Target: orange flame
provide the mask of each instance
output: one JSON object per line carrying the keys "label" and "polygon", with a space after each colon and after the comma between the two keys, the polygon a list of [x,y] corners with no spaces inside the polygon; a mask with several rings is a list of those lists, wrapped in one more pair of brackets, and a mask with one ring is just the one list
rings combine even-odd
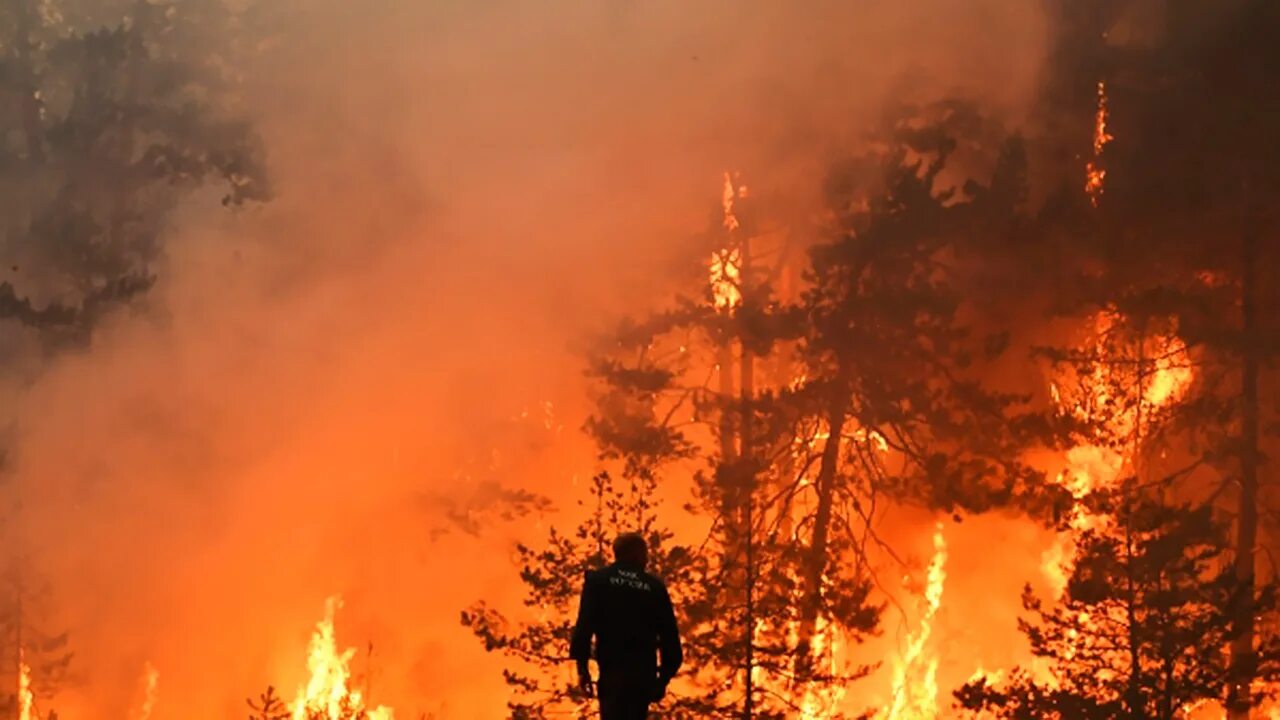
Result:
{"label": "orange flame", "polygon": [[[311,674],[307,683],[301,687],[291,708],[293,720],[340,720],[353,712],[365,711],[366,701],[360,691],[349,688],[351,677],[349,665],[355,653],[354,647],[339,652],[335,634],[334,618],[342,604],[341,597],[334,596],[327,600],[325,618],[318,623],[310,642],[307,666]],[[367,720],[393,720],[394,716],[391,709],[380,706],[367,711]]]}
{"label": "orange flame", "polygon": [[[740,275],[741,255],[738,248],[731,247],[714,252],[709,263],[710,281],[714,303],[718,309],[725,310],[738,306],[741,302],[741,279]],[[735,209],[735,200],[747,197],[748,188],[735,185],[732,174],[725,171],[723,178],[722,204],[723,212],[723,226],[730,234],[741,227]]]}
{"label": "orange flame", "polygon": [[[833,716],[844,701],[847,691],[845,686],[838,684],[827,688],[806,688],[804,695],[799,704],[799,717],[803,720],[824,720]],[[816,620],[812,651],[814,656],[825,659],[829,671],[834,677],[843,669],[840,654],[843,648],[841,644],[842,635],[839,628],[820,615]],[[824,584],[828,581],[824,577]]]}
{"label": "orange flame", "polygon": [[926,653],[936,615],[941,605],[946,577],[947,546],[941,523],[937,523],[933,538],[934,554],[927,571],[927,584],[924,596],[924,610],[917,631],[909,638],[906,650],[895,664],[892,703],[880,716],[881,720],[931,720],[938,716],[937,656],[933,653]]}
{"label": "orange flame", "polygon": [[[1093,353],[1096,357],[1089,374],[1079,378],[1082,386],[1075,393],[1067,392],[1055,382],[1050,385],[1051,396],[1060,411],[1086,420],[1093,419],[1100,408],[1119,407],[1126,409],[1106,416],[1106,434],[1116,437],[1128,437],[1140,432],[1140,422],[1152,412],[1179,401],[1189,388],[1194,376],[1185,345],[1175,336],[1149,338],[1143,341],[1136,358],[1123,351],[1119,353],[1105,339],[1122,318],[1104,311],[1093,318],[1092,330],[1095,335]],[[1134,463],[1135,444],[1108,444],[1100,441],[1096,444],[1087,443],[1071,448],[1065,456],[1067,467],[1057,478],[1059,484],[1068,490],[1075,499],[1068,518],[1068,530],[1058,535],[1054,543],[1042,557],[1041,570],[1058,597],[1065,591],[1080,534],[1088,529],[1102,527],[1108,522],[1107,516],[1090,512],[1081,501],[1092,492],[1114,486],[1126,467]],[[1111,395],[1115,392],[1114,372],[1135,372],[1137,402],[1127,403]],[[1083,626],[1093,622],[1086,613],[1078,618]]]}
{"label": "orange flame", "polygon": [[1096,208],[1100,197],[1103,193],[1106,170],[1100,167],[1099,161],[1106,144],[1115,138],[1107,132],[1108,108],[1105,81],[1099,81],[1097,88],[1097,95],[1098,99],[1093,140],[1093,159],[1087,163],[1086,172],[1085,191],[1089,196],[1091,202]]}
{"label": "orange flame", "polygon": [[723,224],[727,231],[733,232],[741,226],[735,213],[735,199],[746,197],[747,188],[743,186],[736,186],[731,173],[726,171],[723,176],[722,204],[724,216]]}
{"label": "orange flame", "polygon": [[721,310],[726,310],[740,305],[742,300],[740,286],[740,255],[736,248],[714,252],[709,265],[710,277],[710,283],[715,307]]}
{"label": "orange flame", "polygon": [[18,680],[18,691],[17,695],[19,720],[38,720],[34,707],[34,693],[31,686],[31,670],[25,660],[25,649],[19,647]]}

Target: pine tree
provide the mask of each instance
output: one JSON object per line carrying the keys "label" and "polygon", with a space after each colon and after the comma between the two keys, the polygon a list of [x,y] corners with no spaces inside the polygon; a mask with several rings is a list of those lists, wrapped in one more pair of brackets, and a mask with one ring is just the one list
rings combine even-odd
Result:
{"label": "pine tree", "polygon": [[[1243,590],[1229,562],[1230,542],[1226,528],[1214,519],[1210,508],[1165,504],[1156,497],[1127,489],[1092,498],[1093,502],[1111,506],[1107,521],[1081,535],[1065,594],[1059,602],[1047,601],[1026,587],[1023,602],[1027,615],[1018,623],[1041,665],[1014,669],[1006,679],[978,678],[956,692],[960,706],[975,716],[1023,719],[1096,720],[1130,718],[1170,720],[1183,716],[1188,708],[1219,700],[1229,672],[1229,659],[1224,653],[1232,634],[1231,608],[1236,594]],[[1258,678],[1270,682],[1280,677],[1280,644],[1273,635],[1260,642]],[[1257,611],[1269,614],[1276,610],[1275,586],[1267,585],[1258,596]]]}
{"label": "pine tree", "polygon": [[[674,707],[695,717],[782,718],[802,712],[839,716],[824,700],[828,691],[846,686],[872,669],[829,654],[834,639],[847,648],[877,631],[881,609],[873,598],[873,554],[894,555],[876,533],[877,509],[884,502],[911,503],[946,512],[983,511],[1017,503],[1045,517],[1066,495],[1018,459],[1022,449],[1051,435],[1045,420],[1026,409],[1025,399],[984,388],[975,367],[1004,351],[999,334],[979,335],[959,322],[961,300],[974,279],[963,263],[986,250],[973,244],[975,226],[1010,225],[1025,198],[1025,152],[961,103],[945,103],[910,111],[884,134],[878,149],[833,175],[828,197],[832,220],[802,273],[808,290],[778,293],[773,282],[788,273],[757,260],[770,241],[760,227],[761,199],[727,176],[724,201],[703,246],[690,259],[689,288],[668,310],[622,325],[590,367],[598,389],[596,411],[586,425],[605,463],[621,466],[623,480],[664,493],[688,480],[694,491],[686,510],[710,532],[690,557],[677,590],[689,666]],[[570,604],[579,579],[572,557],[588,557],[589,552],[556,535],[546,566],[573,570],[554,581],[524,573],[539,607]],[[527,661],[562,639],[542,625],[498,633],[500,617],[476,612],[467,619],[494,648],[513,649]],[[965,182],[963,195],[942,187],[938,178],[961,140],[968,152],[989,152],[996,169],[988,183]],[[511,684],[547,692],[540,676],[507,672]],[[591,539],[580,529],[578,546]],[[711,254],[711,283],[704,275]]]}
{"label": "pine tree", "polygon": [[13,692],[3,694],[11,700],[5,703],[17,717],[20,700],[18,696],[20,684],[25,681],[30,703],[37,709],[47,708],[68,680],[72,657],[68,633],[51,628],[48,609],[52,589],[40,579],[28,558],[18,557],[11,562],[0,577],[0,664],[0,678]]}
{"label": "pine tree", "polygon": [[268,686],[267,690],[258,697],[256,701],[252,698],[245,701],[253,712],[247,720],[287,720],[292,717],[292,713],[276,693],[274,686]]}
{"label": "pine tree", "polygon": [[[1279,97],[1273,79],[1280,70],[1280,56],[1265,29],[1280,20],[1274,3],[1242,0],[1238,2],[1128,3],[1128,26],[1146,29],[1141,37],[1119,31],[1127,20],[1119,16],[1105,24],[1111,48],[1097,66],[1107,81],[1108,107],[1105,190],[1095,210],[1053,216],[1043,235],[1065,238],[1073,274],[1063,305],[1082,315],[1100,311],[1168,329],[1185,344],[1197,381],[1167,427],[1186,470],[1166,478],[1170,482],[1196,476],[1180,486],[1234,519],[1235,571],[1240,583],[1264,582],[1256,560],[1260,546],[1276,529],[1267,527],[1274,492],[1266,449],[1276,444],[1274,362],[1280,355],[1280,327],[1265,309],[1275,306],[1280,224],[1269,208],[1280,195],[1280,175],[1271,159],[1280,148],[1273,111]],[[1229,708],[1232,719],[1247,717],[1255,678],[1252,655],[1255,631],[1250,591],[1234,596],[1233,664]]]}
{"label": "pine tree", "polygon": [[[592,478],[590,514],[568,535],[552,526],[543,547],[517,545],[517,563],[526,592],[522,617],[513,617],[481,601],[462,613],[461,620],[491,652],[500,652],[513,661],[502,673],[513,694],[507,703],[513,718],[524,720],[553,717],[568,713],[586,714],[590,701],[577,690],[576,671],[567,654],[577,608],[577,601],[585,573],[608,564],[612,539],[622,532],[641,532],[649,543],[651,569],[666,581],[676,601],[688,589],[689,549],[671,544],[671,534],[656,523],[652,482],[634,479],[619,486],[606,472]],[[678,699],[671,701],[672,712],[680,713],[684,704]]]}
{"label": "pine tree", "polygon": [[804,578],[797,671],[803,674],[810,664],[808,640],[819,616],[828,616],[825,575],[842,561],[865,562],[855,534],[845,533],[836,546],[837,528],[874,528],[870,513],[878,498],[950,512],[978,512],[1016,504],[1029,510],[1060,501],[1041,473],[1020,462],[1021,451],[1030,444],[1047,442],[1047,432],[1023,398],[987,387],[976,372],[1006,349],[1001,335],[981,336],[960,320],[963,301],[983,295],[963,270],[974,224],[1014,212],[1020,193],[1018,144],[993,143],[1001,149],[988,187],[970,180],[961,192],[938,181],[961,141],[990,153],[980,117],[965,103],[941,103],[908,111],[888,129],[885,147],[848,164],[829,186],[833,241],[814,247],[807,291],[801,304],[806,333],[800,345],[805,380],[796,389],[824,436],[815,482],[800,492],[814,494],[814,514],[799,575]]}
{"label": "pine tree", "polygon": [[0,115],[0,175],[5,221],[0,230],[9,274],[0,288],[0,314],[59,339],[83,337],[104,311],[144,294],[154,281],[155,265],[162,255],[167,218],[180,200],[213,180],[222,185],[225,204],[234,205],[267,198],[261,146],[249,126],[235,115],[234,90],[208,39],[233,26],[222,3],[213,0],[187,3],[133,1],[119,4],[117,16],[109,16],[102,7],[72,5],[59,11],[34,0],[16,0],[0,12],[0,35],[9,51],[0,61],[0,92],[15,100]]}

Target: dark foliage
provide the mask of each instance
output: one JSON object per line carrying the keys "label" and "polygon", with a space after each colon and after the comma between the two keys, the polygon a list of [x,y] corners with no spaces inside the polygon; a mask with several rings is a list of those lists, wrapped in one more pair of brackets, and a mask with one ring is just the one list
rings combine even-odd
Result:
{"label": "dark foliage", "polygon": [[[1028,615],[1019,622],[1034,655],[1046,661],[1043,669],[1017,668],[1005,680],[977,679],[956,692],[961,708],[1008,719],[1104,719],[1137,717],[1164,720],[1182,717],[1186,707],[1219,700],[1227,683],[1229,659],[1223,652],[1231,636],[1233,596],[1243,590],[1229,564],[1230,540],[1225,528],[1206,507],[1169,506],[1151,497],[1116,495],[1094,501],[1115,511],[1079,537],[1077,553],[1064,596],[1057,602],[1047,602],[1028,587],[1022,600]],[[1273,635],[1260,641],[1258,677],[1266,683],[1280,678],[1280,644]],[[1256,607],[1260,613],[1273,613],[1276,604],[1275,585],[1266,585],[1258,595]]]}

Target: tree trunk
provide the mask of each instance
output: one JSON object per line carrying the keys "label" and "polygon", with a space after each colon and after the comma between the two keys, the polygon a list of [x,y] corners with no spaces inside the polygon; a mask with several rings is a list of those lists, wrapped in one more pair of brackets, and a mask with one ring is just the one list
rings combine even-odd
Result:
{"label": "tree trunk", "polygon": [[806,554],[804,586],[796,652],[795,675],[798,681],[804,682],[812,670],[812,642],[822,601],[822,580],[825,573],[834,501],[835,482],[841,446],[841,437],[846,420],[849,402],[843,388],[837,388],[840,397],[834,401],[827,417],[829,435],[824,445],[818,476],[815,486],[818,498],[810,546]]}
{"label": "tree trunk", "polygon": [[1230,720],[1247,720],[1252,704],[1251,689],[1256,669],[1254,650],[1255,624],[1254,618],[1255,570],[1255,555],[1257,531],[1259,410],[1258,406],[1257,305],[1256,268],[1257,252],[1254,228],[1247,228],[1242,252],[1241,297],[1242,316],[1241,367],[1242,438],[1240,444],[1240,487],[1236,547],[1235,572],[1237,583],[1237,603],[1233,613],[1228,705]]}
{"label": "tree trunk", "polygon": [[1134,541],[1132,533],[1132,517],[1126,510],[1125,531],[1126,610],[1129,674],[1125,695],[1125,703],[1130,720],[1144,720],[1145,710],[1143,699],[1143,671],[1140,652],[1141,642],[1137,615],[1138,595],[1134,586],[1134,566],[1137,561],[1134,554]]}
{"label": "tree trunk", "polygon": [[[754,656],[755,618],[754,595],[756,573],[754,551],[754,494],[756,475],[752,445],[752,408],[754,381],[754,365],[748,345],[746,328],[740,329],[740,383],[741,417],[739,425],[739,467],[742,475],[740,489],[743,499],[743,527],[745,547],[745,607],[744,632],[745,650],[743,720],[751,720],[754,716]],[[749,238],[743,237],[741,244],[741,260],[740,275],[742,303],[740,310],[747,310],[752,299],[750,277],[751,262]]]}
{"label": "tree trunk", "polygon": [[717,360],[719,367],[719,394],[726,406],[720,415],[719,440],[722,462],[729,464],[736,456],[736,440],[734,430],[734,413],[729,411],[727,405],[734,394],[734,380],[733,375],[734,367],[732,341],[726,332],[726,336],[718,349]]}

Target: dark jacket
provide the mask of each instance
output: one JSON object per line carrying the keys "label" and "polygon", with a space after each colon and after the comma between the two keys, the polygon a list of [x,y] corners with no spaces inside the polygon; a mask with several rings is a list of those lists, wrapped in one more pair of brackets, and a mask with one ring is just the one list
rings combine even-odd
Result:
{"label": "dark jacket", "polygon": [[[592,638],[596,639],[596,657],[602,677],[614,672],[652,672],[657,669],[664,684],[675,675],[684,660],[673,607],[666,587],[658,578],[643,571],[615,564],[599,570],[587,572],[579,606],[578,618],[573,633],[569,655],[583,665],[590,658]],[[661,654],[660,667],[657,660],[659,650]]]}

